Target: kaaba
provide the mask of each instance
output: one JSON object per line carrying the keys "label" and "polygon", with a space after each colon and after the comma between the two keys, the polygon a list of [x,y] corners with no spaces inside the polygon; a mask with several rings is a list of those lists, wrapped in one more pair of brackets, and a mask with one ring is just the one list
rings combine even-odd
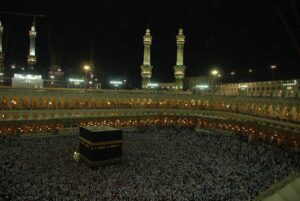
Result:
{"label": "kaaba", "polygon": [[122,130],[119,130],[112,127],[104,126],[99,127],[79,127],[79,147],[80,159],[88,164],[88,165],[95,166],[117,163],[122,161],[122,154],[123,134]]}

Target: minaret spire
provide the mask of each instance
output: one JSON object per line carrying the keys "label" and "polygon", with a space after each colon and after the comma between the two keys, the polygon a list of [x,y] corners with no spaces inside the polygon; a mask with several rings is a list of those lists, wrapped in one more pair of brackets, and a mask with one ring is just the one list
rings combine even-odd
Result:
{"label": "minaret spire", "polygon": [[153,67],[151,65],[151,51],[152,37],[150,33],[150,29],[147,25],[146,32],[143,38],[144,46],[144,57],[143,64],[141,67],[141,75],[143,80],[142,81],[142,87],[143,89],[147,88],[149,83],[150,83],[150,79],[152,75],[152,69]]}
{"label": "minaret spire", "polygon": [[28,67],[30,70],[34,70],[34,67],[36,63],[36,59],[35,44],[36,34],[37,36],[36,27],[35,18],[34,16],[33,21],[31,28],[29,32],[30,42],[29,53],[27,61],[28,63]]}
{"label": "minaret spire", "polygon": [[2,41],[4,26],[3,28],[2,24],[0,20],[0,53],[3,53],[3,47],[2,49],[3,45],[2,47]]}
{"label": "minaret spire", "polygon": [[177,47],[177,59],[176,64],[174,67],[174,74],[176,81],[175,81],[177,90],[178,89],[183,89],[183,79],[185,76],[185,70],[186,68],[183,61],[183,52],[185,40],[185,37],[183,33],[183,28],[180,26],[178,34],[176,37]]}
{"label": "minaret spire", "polygon": [[4,60],[3,45],[2,47],[3,43],[3,34],[4,26],[3,28],[2,24],[0,20],[0,77],[4,75]]}

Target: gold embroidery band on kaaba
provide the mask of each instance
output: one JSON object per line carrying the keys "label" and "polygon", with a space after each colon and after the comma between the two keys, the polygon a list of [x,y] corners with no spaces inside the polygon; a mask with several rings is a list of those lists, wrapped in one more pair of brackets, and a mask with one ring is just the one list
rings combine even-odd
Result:
{"label": "gold embroidery band on kaaba", "polygon": [[81,137],[79,137],[80,140],[84,142],[84,143],[89,145],[92,146],[103,146],[107,145],[120,144],[124,141],[120,140],[111,141],[99,142],[92,142]]}
{"label": "gold embroidery band on kaaba", "polygon": [[80,141],[80,145],[81,144],[86,147],[92,150],[99,149],[115,148],[118,147],[122,146],[122,143],[107,145],[90,145],[84,142],[85,141]]}
{"label": "gold embroidery band on kaaba", "polygon": [[82,159],[88,163],[94,165],[102,165],[109,164],[118,163],[122,161],[122,157],[119,157],[110,159],[100,160],[94,161],[90,160],[84,156],[85,155],[80,154],[80,158]]}

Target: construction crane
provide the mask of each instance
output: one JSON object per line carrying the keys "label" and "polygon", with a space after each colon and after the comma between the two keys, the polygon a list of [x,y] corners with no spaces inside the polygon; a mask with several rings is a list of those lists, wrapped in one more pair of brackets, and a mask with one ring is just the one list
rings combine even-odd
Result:
{"label": "construction crane", "polygon": [[25,16],[30,16],[35,18],[37,17],[41,17],[41,18],[45,17],[45,15],[39,14],[26,13],[20,12],[3,11],[0,11],[0,14],[16,15]]}
{"label": "construction crane", "polygon": [[[279,19],[287,33],[290,39],[298,54],[300,57],[300,51],[299,38],[296,37],[295,29],[294,31],[292,28],[290,23],[289,25],[289,21],[288,19],[284,14],[278,3],[274,5],[275,10],[279,18]],[[295,0],[291,0],[288,2],[290,2],[292,10],[291,14],[292,13],[296,22],[296,25],[298,25],[298,31],[300,27],[300,18],[299,13],[297,9],[297,5]]]}
{"label": "construction crane", "polygon": [[0,14],[15,15],[24,16],[28,16],[33,17],[33,23],[34,25],[37,17],[38,17],[42,18],[46,16],[41,14],[36,14],[28,13],[20,12],[4,11],[0,11]]}

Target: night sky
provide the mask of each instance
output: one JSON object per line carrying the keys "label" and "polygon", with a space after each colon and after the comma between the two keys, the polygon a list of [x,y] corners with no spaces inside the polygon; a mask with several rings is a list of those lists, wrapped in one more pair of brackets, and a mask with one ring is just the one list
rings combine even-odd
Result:
{"label": "night sky", "polygon": [[276,1],[268,0],[214,0],[198,1],[199,6],[193,1],[168,2],[144,1],[140,3],[121,3],[110,1],[58,1],[32,1],[8,1],[0,7],[0,19],[5,28],[4,39],[4,49],[6,56],[5,64],[10,67],[13,63],[19,66],[27,66],[26,61],[29,45],[28,32],[33,18],[28,16],[7,14],[2,11],[42,14],[46,17],[37,19],[37,65],[41,73],[46,73],[54,57],[49,55],[56,55],[56,61],[66,73],[85,73],[81,70],[84,63],[88,62],[90,57],[91,43],[94,52],[95,68],[96,74],[101,74],[104,80],[116,78],[127,79],[134,86],[139,87],[141,81],[140,72],[140,66],[143,60],[143,44],[142,37],[145,32],[145,27],[149,24],[153,38],[151,61],[154,67],[152,81],[167,82],[174,81],[173,68],[176,62],[176,36],[180,23],[183,27],[186,38],[184,61],[187,68],[186,76],[192,76],[207,75],[212,67],[219,67],[222,71],[223,81],[233,80],[229,77],[231,71],[236,71],[236,81],[247,81],[249,77],[248,69],[253,68],[252,80],[270,80],[272,76],[270,65],[274,64],[278,66],[276,70],[276,79],[287,79],[300,78],[300,51],[296,51],[300,43],[300,3],[295,0]]}

